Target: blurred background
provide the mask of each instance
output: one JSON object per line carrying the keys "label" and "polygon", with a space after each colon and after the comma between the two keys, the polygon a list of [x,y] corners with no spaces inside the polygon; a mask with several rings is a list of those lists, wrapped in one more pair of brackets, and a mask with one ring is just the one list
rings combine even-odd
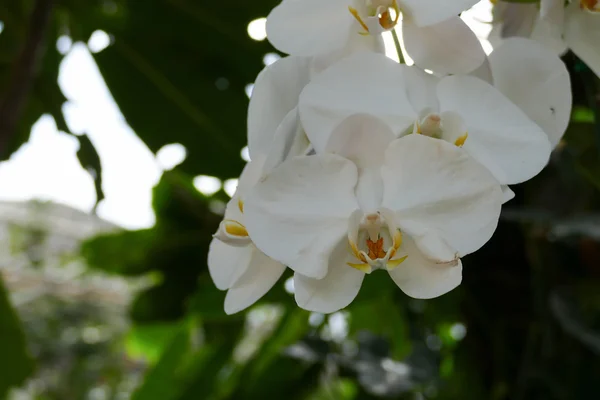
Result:
{"label": "blurred background", "polygon": [[[406,297],[385,274],[370,275],[356,300],[346,310],[330,315],[305,312],[295,305],[289,271],[257,305],[232,317],[223,314],[224,293],[214,288],[206,266],[207,248],[248,156],[245,147],[246,110],[255,77],[262,68],[282,57],[265,41],[264,18],[278,0],[233,1],[150,0],[0,0],[0,400],[116,400],[285,399],[289,400],[446,399],[600,399],[600,103],[598,78],[570,52],[563,57],[571,73],[575,105],[570,128],[543,173],[526,184],[514,187],[517,197],[505,206],[497,233],[483,249],[464,259],[464,284],[447,295],[427,302]],[[485,1],[463,16],[483,39],[491,30],[491,4]]]}

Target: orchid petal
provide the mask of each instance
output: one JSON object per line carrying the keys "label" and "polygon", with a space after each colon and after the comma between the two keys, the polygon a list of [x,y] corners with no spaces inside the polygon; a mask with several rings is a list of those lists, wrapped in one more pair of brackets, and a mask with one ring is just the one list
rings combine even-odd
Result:
{"label": "orchid petal", "polygon": [[313,57],[311,64],[311,76],[315,76],[334,64],[339,61],[355,53],[362,52],[373,52],[381,54],[385,54],[385,45],[382,35],[361,35],[352,30],[351,29],[346,45],[342,49],[329,53]]}
{"label": "orchid petal", "polygon": [[475,77],[488,83],[492,85],[494,84],[493,79],[493,77],[491,67],[489,60],[490,59],[486,59],[482,65],[476,69],[470,72],[468,75]]}
{"label": "orchid petal", "polygon": [[252,246],[237,247],[226,244],[217,239],[213,239],[209,247],[208,260],[208,265],[209,273],[216,287],[221,290],[229,289],[232,285],[246,270],[251,262],[252,252]]}
{"label": "orchid petal", "polygon": [[[268,39],[274,47],[283,52],[294,55],[303,56],[312,56],[329,53],[344,47],[351,29],[355,29],[353,16],[348,12],[348,0],[304,0],[300,1],[284,1],[274,8],[268,16],[266,26]],[[360,29],[356,27],[357,36]]]}
{"label": "orchid petal", "polygon": [[[405,83],[408,99],[417,113],[420,113],[424,110],[429,110],[436,113],[439,109],[439,106],[436,89],[439,82],[440,78],[428,73],[417,67],[404,68]],[[419,115],[419,117],[424,117],[424,115]]]}
{"label": "orchid petal", "polygon": [[435,24],[456,16],[462,12],[469,9],[480,0],[445,0],[441,1],[437,0],[401,0],[400,3],[402,11],[407,17],[404,19],[412,19],[417,26],[426,26]]}
{"label": "orchid petal", "polygon": [[300,155],[306,155],[310,148],[310,144],[300,124],[297,106],[288,113],[276,131],[269,151],[265,161],[262,173],[266,174],[283,162],[289,158]]}
{"label": "orchid petal", "polygon": [[586,12],[579,9],[577,2],[573,2],[566,10],[567,14],[564,33],[565,40],[571,49],[596,75],[600,77],[600,18],[597,13]]}
{"label": "orchid petal", "polygon": [[249,265],[243,274],[236,279],[229,289],[226,296],[224,308],[227,314],[233,314],[245,309],[253,304],[266,294],[275,284],[279,279],[285,270],[285,266],[278,262],[269,258],[253,246],[248,246],[252,248],[252,256]]}
{"label": "orchid petal", "polygon": [[345,236],[337,245],[330,257],[328,274],[324,278],[319,280],[310,278],[297,273],[294,276],[294,280],[295,296],[297,304],[302,308],[311,311],[325,313],[331,313],[339,310],[349,305],[358,293],[365,275],[364,273],[346,264],[346,262],[357,262],[351,256],[348,250],[348,242]]}
{"label": "orchid petal", "polygon": [[425,258],[436,263],[436,264],[441,265],[445,264],[450,265],[450,264],[454,265],[457,263],[458,257],[457,251],[448,244],[440,235],[430,233],[424,234],[426,235],[412,237],[414,243]]}
{"label": "orchid petal", "polygon": [[[565,65],[556,54],[534,41],[521,38],[512,38],[504,41],[504,43],[493,51],[489,58],[494,78],[494,85],[498,89],[544,130],[548,136],[553,147],[557,145],[569,124],[572,104],[572,97],[569,73]],[[519,60],[519,68],[515,68],[514,60]]]}
{"label": "orchid petal", "polygon": [[[441,111],[453,111],[462,116],[469,130],[469,137],[464,146],[467,151],[482,164],[489,168],[503,184],[513,184],[522,182],[531,178],[540,172],[548,162],[551,149],[550,143],[545,132],[522,111],[494,87],[476,78],[467,76],[452,76],[443,78],[438,86],[438,95]],[[495,173],[497,169],[503,172],[503,177]]]}
{"label": "orchid petal", "polygon": [[267,154],[277,129],[289,112],[297,106],[300,93],[309,80],[310,68],[310,58],[290,56],[279,60],[265,68],[258,76],[255,82],[248,110],[248,144],[251,159],[262,153]]}
{"label": "orchid petal", "polygon": [[443,75],[471,72],[480,66],[486,59],[486,55],[477,37],[460,17],[453,17],[433,25],[420,27],[410,21],[403,21],[402,30],[406,51],[419,67],[431,70]]}
{"label": "orchid petal", "polygon": [[403,74],[404,67],[382,55],[374,53],[362,52],[353,55],[340,61],[317,76],[305,88],[300,97],[299,111],[302,124],[317,153],[323,152],[332,132],[345,118],[358,113],[366,113],[380,118],[390,126],[396,136],[415,122],[416,114],[407,98]]}
{"label": "orchid petal", "polygon": [[555,25],[561,26],[564,22],[565,12],[565,4],[564,0],[540,0],[540,18],[549,22]]}
{"label": "orchid petal", "polygon": [[500,38],[517,37],[530,37],[534,28],[535,22],[539,14],[537,5],[530,3],[512,3],[503,1],[495,4],[493,11],[495,21],[500,25],[499,32]]}
{"label": "orchid petal", "polygon": [[357,166],[359,175],[356,190],[356,195],[361,209],[366,212],[375,211],[380,205],[383,192],[383,185],[379,169],[382,164],[385,151],[390,142],[394,139],[394,135],[390,128],[382,121],[367,114],[355,114],[344,120],[333,132],[326,147],[325,152],[339,155],[354,162]]}
{"label": "orchid petal", "polygon": [[352,162],[336,155],[324,154],[312,156],[297,157],[283,163],[257,184],[247,197],[244,210],[245,224],[255,245],[267,255],[306,276],[320,279],[326,275],[329,256],[341,238],[345,236],[348,228],[348,217],[358,206],[354,193],[357,180],[357,168]]}
{"label": "orchid petal", "polygon": [[515,197],[515,193],[511,190],[509,186],[505,185],[503,185],[501,186],[503,197],[503,204],[511,200]]}
{"label": "orchid petal", "polygon": [[408,256],[404,262],[397,268],[389,272],[390,276],[403,292],[411,297],[421,299],[428,299],[440,296],[450,291],[459,286],[462,280],[462,264],[460,260],[457,260],[456,264],[439,264],[424,256],[411,238],[407,236],[403,243],[403,252],[407,252]]}
{"label": "orchid petal", "polygon": [[529,37],[534,40],[542,44],[553,51],[556,55],[562,55],[568,51],[567,43],[563,39],[563,27],[538,17],[534,22],[533,31]]}
{"label": "orchid petal", "polygon": [[409,235],[417,237],[429,235],[436,235],[461,256],[479,249],[492,235],[497,225],[502,201],[502,193],[499,184],[489,171],[458,147],[442,140],[430,138],[422,135],[412,134],[396,140],[387,149],[382,173],[384,184],[384,194],[382,206],[395,211],[398,226]]}

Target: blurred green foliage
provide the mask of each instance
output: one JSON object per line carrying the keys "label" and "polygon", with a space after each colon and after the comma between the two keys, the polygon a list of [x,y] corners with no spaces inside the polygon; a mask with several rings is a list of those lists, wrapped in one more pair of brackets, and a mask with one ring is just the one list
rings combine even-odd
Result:
{"label": "blurred green foliage", "polygon": [[[255,18],[266,16],[277,0],[227,3],[184,0],[56,0],[45,44],[46,50],[24,112],[4,159],[28,138],[30,127],[44,113],[51,113],[62,131],[69,132],[60,109],[65,99],[56,82],[61,56],[53,45],[59,36],[68,35],[75,41],[86,41],[98,28],[111,34],[111,46],[93,55],[110,90],[128,123],[153,152],[175,141],[184,145],[189,155],[179,169],[165,174],[154,190],[155,226],[151,229],[108,234],[86,243],[81,249],[91,269],[126,277],[150,277],[152,284],[138,293],[130,308],[132,328],[119,345],[132,359],[144,359],[149,371],[131,398],[140,400],[231,399],[366,400],[380,398],[413,399],[567,400],[596,398],[600,363],[600,134],[598,79],[570,53],[564,58],[572,74],[575,107],[570,128],[545,171],[527,184],[514,187],[517,197],[505,206],[497,233],[483,249],[464,259],[464,283],[455,291],[431,301],[409,299],[382,272],[370,275],[355,302],[343,312],[326,317],[299,310],[284,286],[290,272],[253,309],[230,317],[223,312],[224,294],[213,286],[206,267],[207,249],[227,197],[222,191],[209,198],[197,193],[191,179],[200,173],[224,179],[237,176],[244,164],[238,153],[245,144],[245,115],[248,102],[244,89],[262,68],[264,54],[274,51],[266,42],[255,42],[247,36],[246,25]],[[0,399],[8,387],[18,385],[33,371],[21,328],[0,289]],[[37,1],[10,0],[0,3],[0,20],[5,24],[0,39],[0,91],[10,82],[11,65],[28,33],[28,17]],[[95,173],[100,194],[101,163],[87,136],[79,136],[81,164]],[[78,399],[79,393],[40,397],[44,399]],[[62,376],[70,382],[80,380],[71,368]],[[51,338],[38,333],[31,341]],[[107,355],[108,366],[119,364]],[[43,357],[36,355],[38,364],[44,365]]]}
{"label": "blurred green foliage", "polygon": [[4,397],[7,393],[10,387],[22,384],[27,377],[32,373],[34,365],[32,359],[27,353],[26,349],[25,336],[15,313],[9,303],[5,289],[0,280],[0,339],[0,352],[1,356],[0,379],[0,398]]}

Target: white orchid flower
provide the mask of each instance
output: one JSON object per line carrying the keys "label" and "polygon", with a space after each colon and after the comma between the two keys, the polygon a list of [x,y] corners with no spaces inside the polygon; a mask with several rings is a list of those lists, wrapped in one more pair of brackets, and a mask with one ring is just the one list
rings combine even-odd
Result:
{"label": "white orchid flower", "polygon": [[572,106],[572,93],[569,73],[564,63],[554,52],[533,40],[515,37],[504,40],[489,56],[489,62],[493,84],[496,88],[523,111],[530,118],[545,131],[553,148],[557,145],[564,134],[570,121]]}
{"label": "white orchid flower", "polygon": [[528,180],[540,172],[547,163],[551,150],[550,142],[542,129],[493,86],[477,78],[469,76],[450,76],[440,79],[412,67],[406,67],[378,54],[357,54],[341,61],[313,79],[305,88],[300,97],[300,120],[316,152],[323,152],[331,131],[341,121],[354,113],[365,112],[378,117],[387,123],[398,136],[414,132],[441,139],[460,146],[474,158],[489,169],[502,185],[519,183]]}
{"label": "white orchid flower", "polygon": [[249,162],[240,178],[238,190],[227,206],[224,219],[221,223],[209,248],[208,259],[208,266],[210,275],[218,289],[227,291],[224,307],[227,314],[232,314],[242,310],[253,304],[269,291],[278,280],[285,270],[285,266],[278,262],[269,258],[254,246],[244,225],[244,219],[242,193],[245,187],[250,187],[259,179],[265,159],[263,159]]}
{"label": "white orchid flower", "polygon": [[[294,89],[290,88],[288,95],[277,96],[280,86],[268,87],[284,76],[281,71],[288,72],[297,68],[298,64],[296,59],[292,62],[283,62],[279,66],[264,73],[257,79],[258,91],[254,103],[251,101],[249,116],[249,147],[251,159],[241,174],[236,192],[226,207],[225,215],[210,245],[208,257],[208,266],[210,275],[218,289],[227,291],[224,308],[226,313],[233,314],[250,306],[266,294],[279,279],[285,269],[284,265],[268,257],[256,248],[245,226],[244,198],[261,177],[289,157],[306,153],[309,144],[299,124],[296,104],[298,95],[302,87],[297,87],[294,96]],[[270,104],[274,107],[269,110],[260,105]]]}
{"label": "white orchid flower", "polygon": [[459,148],[446,142],[415,134],[398,139],[385,123],[371,116],[359,114],[345,119],[331,134],[323,154],[292,158],[275,168],[253,187],[246,198],[245,213],[246,226],[256,246],[271,257],[288,266],[296,272],[294,279],[296,300],[300,307],[314,311],[330,313],[343,308],[355,298],[365,275],[379,269],[387,270],[396,284],[408,295],[418,298],[429,298],[441,295],[461,284],[462,265],[459,257],[479,249],[493,234],[499,217],[502,194],[498,183],[488,171]]}
{"label": "white orchid flower", "polygon": [[573,0],[565,7],[564,0],[541,0],[539,10],[535,4],[520,5],[516,4],[503,4],[499,14],[502,37],[520,36],[529,37],[551,48],[558,54],[563,54],[570,48],[596,75],[600,77],[600,16],[600,0]]}
{"label": "white orchid flower", "polygon": [[485,60],[485,54],[476,36],[458,16],[461,12],[476,4],[476,0],[285,0],[271,11],[267,19],[267,34],[271,43],[279,50],[292,55],[305,56],[323,55],[335,52],[345,47],[347,42],[354,37],[362,35],[379,36],[382,32],[394,29],[398,23],[402,14],[402,34],[406,50],[417,65],[443,74],[468,72],[478,67]]}

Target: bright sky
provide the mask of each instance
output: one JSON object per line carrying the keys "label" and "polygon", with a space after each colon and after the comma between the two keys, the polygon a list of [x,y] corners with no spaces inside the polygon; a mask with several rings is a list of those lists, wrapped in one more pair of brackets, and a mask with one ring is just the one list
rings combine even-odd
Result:
{"label": "bright sky", "polygon": [[[106,200],[100,203],[98,210],[99,216],[127,228],[139,228],[153,226],[154,217],[151,207],[151,190],[161,176],[161,169],[153,154],[126,124],[103,81],[98,69],[86,46],[82,44],[74,44],[65,58],[60,68],[59,85],[69,101],[64,107],[64,113],[70,129],[75,133],[87,133],[101,157]],[[53,118],[44,115],[33,127],[30,141],[19,149],[8,162],[0,164],[0,198],[4,200],[26,200],[34,198],[62,203],[84,211],[90,211],[96,201],[93,180],[80,166],[76,156],[78,144],[76,139],[57,130]]]}
{"label": "bright sky", "polygon": [[[155,156],[135,134],[127,124],[110,94],[90,53],[100,51],[110,44],[110,38],[105,32],[97,31],[92,36],[87,46],[80,43],[72,44],[68,37],[60,38],[56,45],[61,53],[66,54],[60,69],[59,84],[68,101],[63,108],[66,120],[72,132],[80,134],[86,131],[101,157],[104,189],[106,199],[99,204],[98,216],[126,228],[135,229],[149,227],[154,224],[154,215],[151,206],[151,191],[165,169],[170,169],[185,159],[185,148],[178,143],[166,146]],[[57,130],[54,120],[49,116],[44,116],[33,127],[30,140],[11,156],[9,161],[0,163],[0,200],[24,200],[37,199],[54,201],[88,212],[92,210],[96,197],[92,178],[80,167],[76,154],[79,145],[76,139]],[[463,18],[481,38],[487,36],[489,25],[477,22],[490,20],[490,4],[485,0]],[[195,178],[195,186],[207,195],[221,189],[221,182],[216,178],[200,176]],[[248,24],[248,35],[255,40],[265,40],[265,19],[261,18]],[[224,182],[225,191],[232,194],[237,184],[236,179]],[[273,52],[264,56],[265,66],[274,62],[280,57]],[[390,37],[386,37],[390,57],[398,59]],[[252,85],[248,84],[246,92],[251,93]],[[490,51],[489,43],[484,43],[486,51]],[[247,160],[247,148],[241,156]],[[0,35],[3,26],[0,20]]]}

